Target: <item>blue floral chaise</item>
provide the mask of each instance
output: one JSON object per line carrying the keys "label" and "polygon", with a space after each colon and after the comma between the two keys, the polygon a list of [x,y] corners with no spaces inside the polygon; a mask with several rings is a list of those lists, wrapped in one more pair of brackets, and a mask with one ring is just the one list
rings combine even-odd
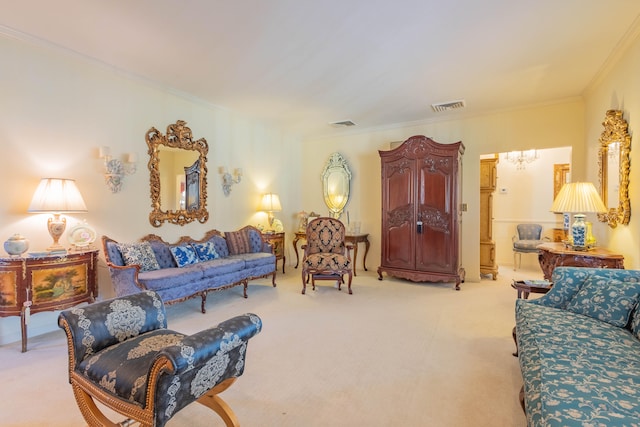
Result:
{"label": "blue floral chaise", "polygon": [[162,426],[185,406],[196,401],[212,409],[223,418],[227,426],[239,426],[237,418],[231,409],[218,395],[234,383],[244,372],[248,341],[262,330],[262,321],[257,315],[249,313],[234,317],[192,335],[187,335],[168,329],[165,308],[158,294],[152,291],[145,291],[131,295],[73,308],[60,313],[58,323],[67,334],[69,381],[81,413],[89,425],[114,425],[96,405],[94,399],[111,409],[146,427]]}
{"label": "blue floral chaise", "polygon": [[524,382],[521,400],[526,413],[528,426],[640,426],[640,310],[638,306],[640,295],[640,271],[634,270],[564,267],[556,267],[552,277],[553,287],[546,295],[534,300],[519,299],[516,303],[516,333],[520,365]]}
{"label": "blue floral chaise", "polygon": [[206,296],[209,291],[220,290],[243,284],[243,294],[246,299],[249,279],[272,276],[272,286],[276,287],[276,259],[271,245],[264,240],[260,231],[253,226],[246,226],[237,231],[222,233],[216,230],[211,230],[200,240],[184,237],[174,244],[167,243],[159,236],[152,234],[145,236],[135,243],[120,243],[106,236],[102,237],[104,255],[116,296],[125,296],[145,290],[152,290],[157,292],[165,304],[170,304],[201,296],[201,311],[205,313]]}

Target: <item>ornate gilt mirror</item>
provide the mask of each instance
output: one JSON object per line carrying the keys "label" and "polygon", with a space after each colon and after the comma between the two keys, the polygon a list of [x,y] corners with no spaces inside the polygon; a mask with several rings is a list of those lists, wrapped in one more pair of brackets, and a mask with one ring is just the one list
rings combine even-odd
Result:
{"label": "ornate gilt mirror", "polygon": [[168,125],[166,135],[162,135],[158,130],[152,127],[146,134],[146,139],[150,159],[148,165],[150,173],[150,193],[152,210],[149,216],[150,223],[155,227],[159,227],[166,221],[175,224],[184,225],[196,220],[204,224],[209,216],[206,206],[207,193],[206,168],[208,145],[204,137],[193,142],[191,129],[187,127],[185,121],[179,120],[175,124]]}
{"label": "ornate gilt mirror", "polygon": [[322,173],[323,193],[325,203],[329,209],[331,217],[336,218],[340,217],[344,208],[349,200],[351,172],[346,161],[339,153],[336,152],[331,155],[326,164]]}
{"label": "ornate gilt mirror", "polygon": [[604,129],[600,138],[599,161],[600,194],[604,203],[610,211],[598,215],[598,219],[602,222],[607,222],[613,229],[619,224],[628,224],[630,219],[630,203],[628,190],[630,167],[630,150],[631,138],[628,132],[628,125],[620,110],[608,110],[603,123]]}

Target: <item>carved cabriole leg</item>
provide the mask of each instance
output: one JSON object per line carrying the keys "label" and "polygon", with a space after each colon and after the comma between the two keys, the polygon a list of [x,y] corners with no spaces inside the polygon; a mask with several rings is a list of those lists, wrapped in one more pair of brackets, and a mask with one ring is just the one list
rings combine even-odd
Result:
{"label": "carved cabriole leg", "polygon": [[247,289],[248,291],[248,279],[245,279],[243,282],[243,295],[245,299],[248,298]]}
{"label": "carved cabriole leg", "polygon": [[276,281],[275,283],[276,277],[276,271],[274,271],[272,275],[272,283],[273,287],[276,287]]}
{"label": "carved cabriole leg", "polygon": [[519,393],[519,399],[523,412],[526,414],[525,400],[524,385],[523,385]]}
{"label": "carved cabriole leg", "polygon": [[382,269],[380,268],[377,269],[378,276],[378,280],[382,281],[383,280]]}
{"label": "carved cabriole leg", "polygon": [[351,294],[352,294],[351,284],[352,282],[352,274],[353,273],[349,272],[348,290],[348,293]]}
{"label": "carved cabriole leg", "polygon": [[207,293],[205,290],[201,295],[201,311],[204,315],[206,313],[206,309],[205,307],[207,295]]}
{"label": "carved cabriole leg", "polygon": [[196,401],[216,412],[224,421],[227,427],[239,427],[239,422],[235,414],[228,404],[217,395],[225,390],[235,382],[237,378],[230,378],[222,382],[207,392]]}

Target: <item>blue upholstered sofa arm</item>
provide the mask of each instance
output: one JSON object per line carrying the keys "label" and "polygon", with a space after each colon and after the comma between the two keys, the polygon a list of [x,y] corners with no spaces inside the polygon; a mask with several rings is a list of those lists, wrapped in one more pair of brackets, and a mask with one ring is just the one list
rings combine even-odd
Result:
{"label": "blue upholstered sofa arm", "polygon": [[255,314],[248,313],[227,320],[215,326],[185,337],[177,344],[163,349],[157,356],[165,356],[171,361],[174,368],[173,375],[178,375],[185,371],[202,366],[213,357],[222,355],[247,344],[248,340],[261,331],[262,325],[261,319]]}

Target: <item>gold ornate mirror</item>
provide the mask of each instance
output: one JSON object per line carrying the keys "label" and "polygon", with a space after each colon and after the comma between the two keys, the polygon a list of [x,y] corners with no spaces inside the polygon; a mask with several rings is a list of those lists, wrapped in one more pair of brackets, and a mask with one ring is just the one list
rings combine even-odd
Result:
{"label": "gold ornate mirror", "polygon": [[628,190],[630,167],[630,150],[631,138],[628,132],[628,125],[622,116],[622,110],[608,110],[603,123],[604,129],[600,138],[599,161],[600,194],[609,211],[603,214],[598,214],[598,219],[614,228],[619,224],[628,225],[630,218],[630,203]]}
{"label": "gold ornate mirror", "polygon": [[351,172],[346,161],[339,153],[335,152],[330,157],[326,164],[322,174],[323,192],[325,203],[329,209],[331,217],[336,218],[340,217],[344,208],[349,200]]}
{"label": "gold ornate mirror", "polygon": [[149,216],[150,223],[155,227],[159,227],[166,221],[175,224],[184,225],[196,220],[204,224],[209,216],[206,206],[207,193],[206,168],[208,145],[204,137],[193,142],[191,130],[184,121],[179,120],[175,123],[168,126],[166,135],[162,135],[158,130],[152,127],[146,134],[146,139],[150,159],[148,165],[150,173],[150,195],[152,203],[152,210]]}

